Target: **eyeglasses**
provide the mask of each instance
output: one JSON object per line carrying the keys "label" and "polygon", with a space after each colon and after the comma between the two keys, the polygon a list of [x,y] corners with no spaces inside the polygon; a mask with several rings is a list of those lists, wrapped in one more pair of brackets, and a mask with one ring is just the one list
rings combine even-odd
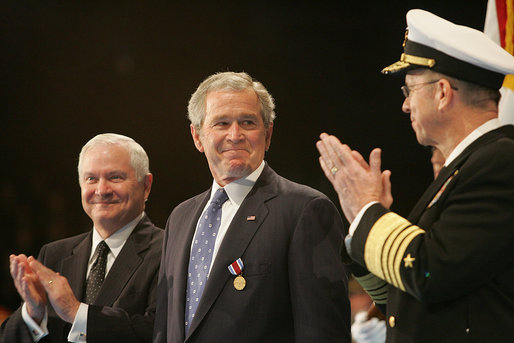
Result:
{"label": "eyeglasses", "polygon": [[434,80],[432,81],[415,84],[410,86],[404,85],[401,88],[402,92],[406,99],[407,98],[408,98],[413,91],[415,86],[422,86],[435,83],[439,81],[440,80]]}
{"label": "eyeglasses", "polygon": [[[407,85],[403,85],[401,88],[401,90],[406,99],[407,98],[408,98],[413,91],[415,86],[422,86],[430,84],[433,84],[441,80],[439,79],[437,80],[435,80],[427,82],[420,83],[408,86]],[[458,88],[452,86],[450,87],[454,90],[458,90]]]}

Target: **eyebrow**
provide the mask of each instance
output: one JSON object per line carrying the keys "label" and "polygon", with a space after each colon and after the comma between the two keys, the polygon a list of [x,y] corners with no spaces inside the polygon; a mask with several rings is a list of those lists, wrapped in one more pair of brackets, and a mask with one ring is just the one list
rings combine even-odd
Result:
{"label": "eyebrow", "polygon": [[[120,170],[114,170],[106,173],[105,175],[110,176],[119,174],[120,175],[127,175],[128,173],[124,171]],[[81,174],[85,177],[90,176],[101,175],[104,173],[97,173],[89,171],[85,171]]]}

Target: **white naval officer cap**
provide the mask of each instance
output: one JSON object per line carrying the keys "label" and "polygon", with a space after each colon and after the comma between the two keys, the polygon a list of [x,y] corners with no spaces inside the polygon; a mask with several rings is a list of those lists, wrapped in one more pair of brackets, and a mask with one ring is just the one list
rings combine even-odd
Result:
{"label": "white naval officer cap", "polygon": [[440,73],[489,88],[497,89],[501,87],[506,74],[514,74],[514,57],[498,45],[482,32],[468,27],[454,24],[427,11],[419,9],[409,10],[406,16],[407,22],[407,29],[403,46],[404,50],[399,61],[383,69],[381,73],[388,74],[403,72],[417,68],[427,68]]}

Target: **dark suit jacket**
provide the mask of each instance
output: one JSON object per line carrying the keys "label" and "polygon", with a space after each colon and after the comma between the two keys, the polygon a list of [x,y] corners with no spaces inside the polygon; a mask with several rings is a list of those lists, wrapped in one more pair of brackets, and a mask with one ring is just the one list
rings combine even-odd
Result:
{"label": "dark suit jacket", "polygon": [[[308,187],[291,182],[277,175],[267,164],[255,185],[247,196],[230,224],[213,265],[201,300],[187,337],[184,336],[184,311],[187,275],[191,244],[199,217],[210,195],[210,190],[184,202],[175,208],[170,216],[166,227],[161,267],[159,276],[157,314],[154,335],[154,343],[199,342],[350,342],[350,311],[347,293],[347,280],[344,267],[340,261],[339,250],[343,235],[343,225],[338,211],[325,195]],[[243,274],[247,282],[246,288],[240,292],[233,287],[233,277],[227,267],[239,257],[244,263]]]}
{"label": "dark suit jacket", "polygon": [[[374,258],[364,257],[374,252],[384,264],[380,267],[388,272],[385,278],[389,285],[387,306],[388,342],[513,342],[514,335],[514,127],[508,124],[482,136],[465,149],[448,167],[444,168],[412,210],[407,221],[378,205],[374,205],[366,212],[357,229],[351,243],[352,258],[372,271]],[[378,244],[369,237],[383,235],[383,239]],[[384,219],[392,214],[396,218],[387,225]],[[410,230],[412,235],[397,234]],[[401,283],[404,292],[397,286]]]}
{"label": "dark suit jacket", "polygon": [[[95,304],[89,306],[87,328],[87,343],[128,342],[147,342],[151,341],[155,311],[155,296],[161,252],[163,231],[152,224],[146,214],[130,235],[106,277]],[[81,300],[83,296],[87,262],[90,256],[92,241],[92,231],[51,243],[42,247],[38,259],[46,266],[66,277],[77,299]],[[0,330],[0,343],[32,343],[32,337],[22,318],[20,308],[3,323]],[[49,335],[39,342],[65,343],[72,325],[60,319],[50,305],[48,311],[48,325]]]}

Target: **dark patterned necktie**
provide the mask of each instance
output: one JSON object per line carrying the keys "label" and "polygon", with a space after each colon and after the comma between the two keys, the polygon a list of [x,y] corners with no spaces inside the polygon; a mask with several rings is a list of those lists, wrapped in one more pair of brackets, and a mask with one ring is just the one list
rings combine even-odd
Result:
{"label": "dark patterned necktie", "polygon": [[204,290],[213,256],[213,252],[216,238],[220,226],[222,211],[222,205],[228,198],[226,192],[221,188],[215,194],[210,204],[200,219],[197,231],[195,235],[191,252],[188,271],[186,298],[185,319],[185,331],[188,332]]}
{"label": "dark patterned necktie", "polygon": [[110,250],[108,246],[105,241],[101,241],[97,247],[98,256],[92,267],[87,280],[86,284],[84,302],[88,304],[93,304],[97,297],[99,291],[104,280],[105,276],[107,260],[107,256]]}

